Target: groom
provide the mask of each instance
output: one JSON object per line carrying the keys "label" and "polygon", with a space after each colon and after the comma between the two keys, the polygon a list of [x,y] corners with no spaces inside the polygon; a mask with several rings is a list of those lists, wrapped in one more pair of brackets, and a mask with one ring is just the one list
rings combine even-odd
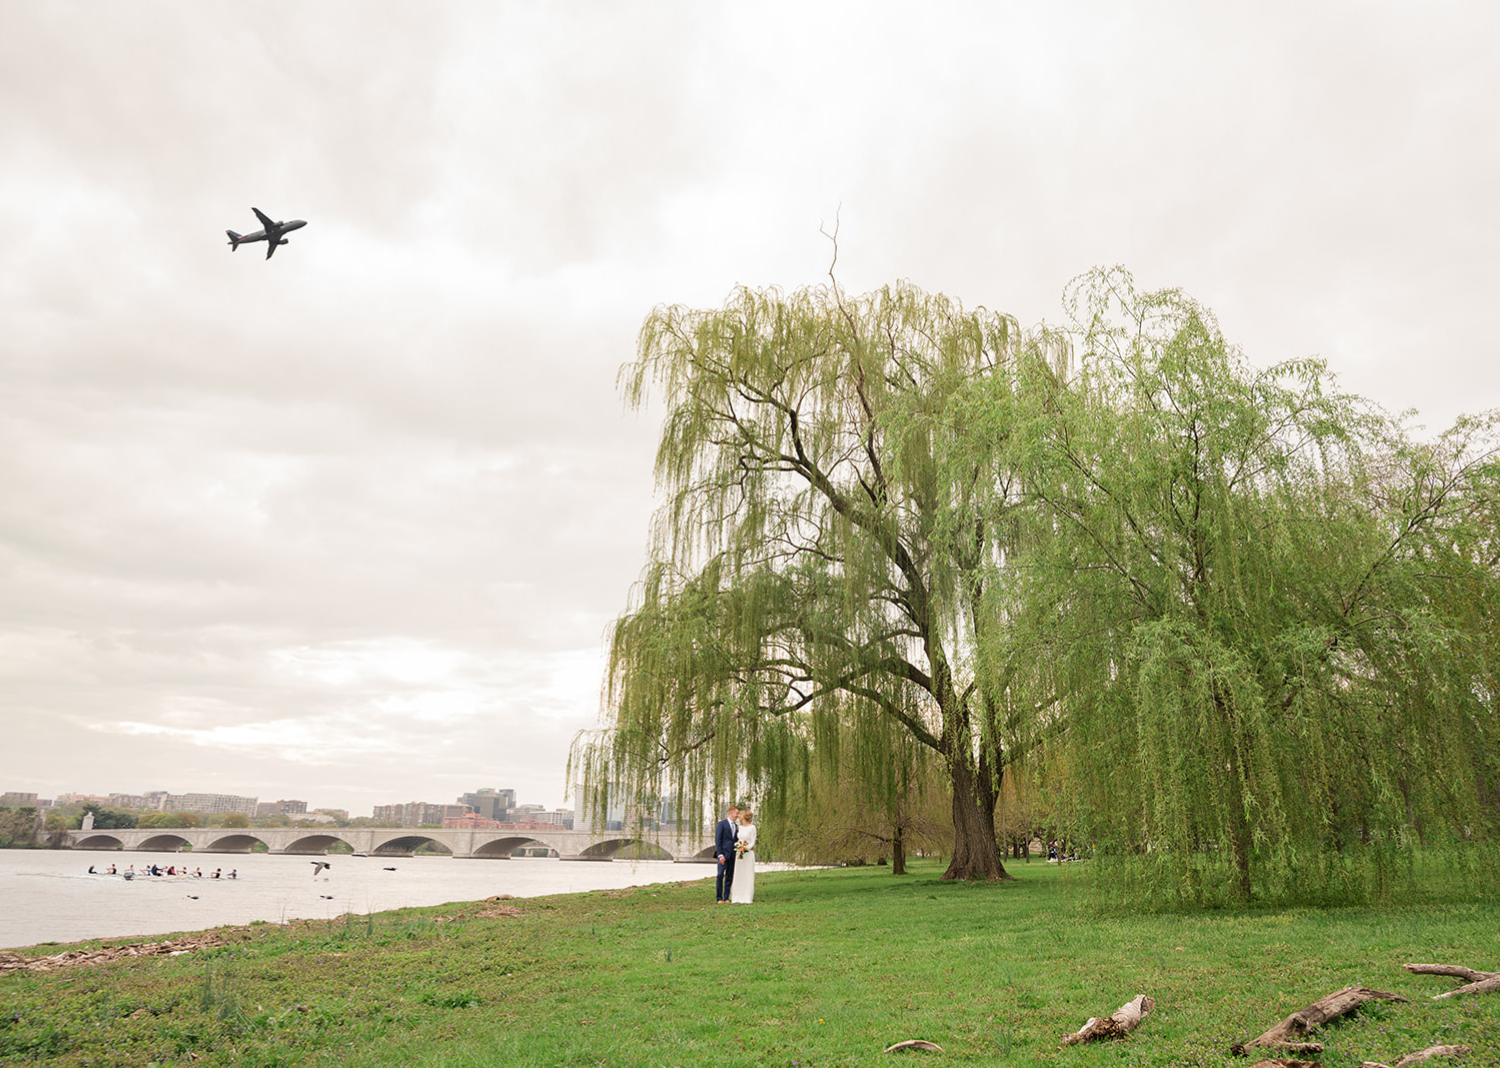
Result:
{"label": "groom", "polygon": [[736,805],[730,804],[727,809],[725,818],[718,822],[715,833],[715,849],[717,864],[716,891],[716,903],[724,903],[729,901],[736,856],[734,847],[738,834],[738,822],[739,810]]}

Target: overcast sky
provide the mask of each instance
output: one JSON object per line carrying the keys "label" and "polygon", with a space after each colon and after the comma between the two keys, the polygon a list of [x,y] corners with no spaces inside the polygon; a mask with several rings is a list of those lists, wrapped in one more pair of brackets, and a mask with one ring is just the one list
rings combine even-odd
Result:
{"label": "overcast sky", "polygon": [[[517,787],[523,801],[562,805],[568,742],[598,720],[603,641],[644,562],[658,411],[626,413],[614,384],[644,316],[657,303],[720,304],[734,285],[797,287],[823,281],[831,249],[819,232],[840,213],[840,281],[859,292],[900,278],[1036,322],[1059,319],[1062,287],[1090,266],[1124,264],[1144,287],[1179,286],[1208,304],[1255,363],[1319,353],[1351,388],[1440,429],[1461,412],[1500,406],[1494,333],[1500,72],[1493,53],[1500,8],[1490,2],[709,4],[66,3],[0,0],[0,791],[221,791],[350,808],[408,800],[448,801],[476,786]],[[253,244],[231,255],[223,230],[256,230],[250,207],[309,222],[269,263]]]}

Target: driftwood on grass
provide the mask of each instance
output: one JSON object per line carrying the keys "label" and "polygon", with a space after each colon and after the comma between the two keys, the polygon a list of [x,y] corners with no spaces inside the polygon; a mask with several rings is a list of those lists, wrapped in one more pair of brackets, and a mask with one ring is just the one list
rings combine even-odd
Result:
{"label": "driftwood on grass", "polygon": [[1124,1005],[1109,1017],[1101,1018],[1090,1017],[1079,1031],[1066,1035],[1061,1042],[1063,1046],[1090,1041],[1122,1037],[1137,1028],[1154,1006],[1156,999],[1142,994]]}
{"label": "driftwood on grass", "polygon": [[1321,1068],[1318,1062],[1286,1058],[1275,1058],[1273,1059],[1263,1059],[1253,1064],[1249,1068]]}
{"label": "driftwood on grass", "polygon": [[89,950],[71,950],[47,956],[29,957],[13,952],[0,952],[0,974],[22,971],[50,972],[65,967],[106,963],[125,958],[177,955],[199,949],[215,947],[225,944],[225,939],[219,933],[207,932],[202,934],[170,941],[128,944]]}
{"label": "driftwood on grass", "polygon": [[1291,1016],[1255,1039],[1245,1043],[1231,1046],[1231,1051],[1237,1055],[1243,1055],[1253,1049],[1265,1049],[1296,1054],[1314,1054],[1323,1052],[1323,1044],[1316,1042],[1301,1041],[1305,1036],[1330,1020],[1353,1011],[1366,1002],[1373,1000],[1404,1002],[1409,1000],[1397,994],[1360,987],[1347,987],[1329,994]]}
{"label": "driftwood on grass", "polygon": [[1433,974],[1447,976],[1464,980],[1465,984],[1447,992],[1434,995],[1434,1000],[1467,994],[1475,994],[1500,990],[1500,972],[1487,972],[1456,965],[1436,964],[1416,964],[1408,963],[1403,966],[1406,971],[1415,974]]}
{"label": "driftwood on grass", "polygon": [[1471,1047],[1464,1045],[1434,1045],[1423,1050],[1408,1054],[1399,1059],[1392,1067],[1379,1062],[1362,1062],[1361,1068],[1411,1068],[1435,1057],[1459,1057],[1470,1053]]}
{"label": "driftwood on grass", "polygon": [[896,1043],[882,1050],[887,1053],[895,1051],[915,1049],[943,1053],[942,1047],[926,1040],[914,1039]]}

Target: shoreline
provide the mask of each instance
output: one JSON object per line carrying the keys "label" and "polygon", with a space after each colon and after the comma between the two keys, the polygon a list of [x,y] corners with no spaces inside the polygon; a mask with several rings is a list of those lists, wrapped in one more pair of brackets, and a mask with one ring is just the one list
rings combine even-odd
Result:
{"label": "shoreline", "polygon": [[[100,859],[75,853],[25,851],[0,854],[0,891],[9,906],[0,921],[0,949],[32,956],[109,943],[160,941],[211,930],[260,923],[279,925],[295,919],[327,920],[346,914],[361,916],[408,908],[477,901],[503,894],[529,898],[655,883],[711,883],[711,870],[665,862],[570,864],[551,858],[499,865],[443,864],[432,858],[325,858],[333,867],[315,875],[307,857],[239,857],[239,879],[124,879],[84,872]],[[166,862],[166,858],[136,856],[135,863]]]}

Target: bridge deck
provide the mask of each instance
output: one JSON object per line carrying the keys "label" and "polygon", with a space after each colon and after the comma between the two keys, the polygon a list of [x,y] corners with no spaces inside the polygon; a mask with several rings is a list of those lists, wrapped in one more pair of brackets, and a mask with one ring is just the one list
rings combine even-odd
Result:
{"label": "bridge deck", "polygon": [[217,828],[165,828],[69,831],[67,845],[75,849],[174,852],[187,848],[200,853],[251,853],[260,843],[272,854],[322,855],[340,841],[355,851],[378,856],[409,856],[425,842],[433,842],[449,850],[454,857],[507,859],[515,849],[542,846],[566,859],[607,861],[621,856],[682,861],[711,861],[713,840],[706,830],[632,833],[620,831],[585,831],[448,830],[421,828]]}

